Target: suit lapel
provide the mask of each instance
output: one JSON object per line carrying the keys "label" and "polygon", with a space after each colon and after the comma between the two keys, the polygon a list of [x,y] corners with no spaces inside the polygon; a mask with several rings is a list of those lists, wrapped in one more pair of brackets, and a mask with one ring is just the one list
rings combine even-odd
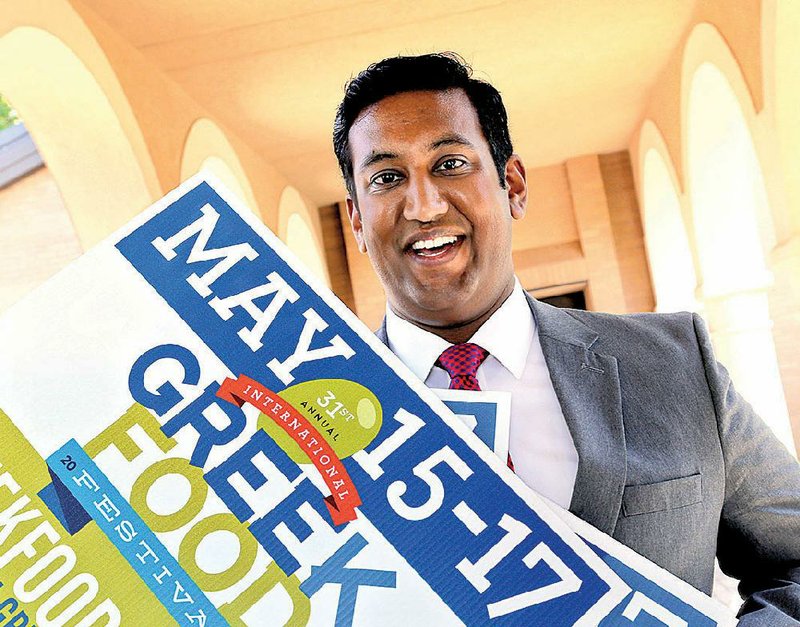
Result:
{"label": "suit lapel", "polygon": [[611,534],[614,530],[621,506],[622,496],[626,475],[626,452],[620,389],[616,357],[593,352],[592,347],[600,336],[568,313],[541,303],[529,297],[529,302],[535,318],[541,346],[554,388],[579,456],[576,482],[569,510],[605,533]]}

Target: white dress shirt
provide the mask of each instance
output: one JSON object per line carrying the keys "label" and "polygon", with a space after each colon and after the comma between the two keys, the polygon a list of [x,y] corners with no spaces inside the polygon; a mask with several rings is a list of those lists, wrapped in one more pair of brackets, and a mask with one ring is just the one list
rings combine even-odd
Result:
{"label": "white dress shirt", "polygon": [[[501,306],[478,330],[469,341],[486,349],[490,354],[476,372],[482,391],[507,391],[511,393],[510,452],[517,475],[534,490],[565,508],[569,506],[573,492],[578,463],[578,455],[555,393],[543,355],[533,315],[520,284],[517,279],[513,292]],[[386,330],[390,349],[430,388],[449,388],[450,376],[434,362],[451,343],[400,318],[387,305]]]}

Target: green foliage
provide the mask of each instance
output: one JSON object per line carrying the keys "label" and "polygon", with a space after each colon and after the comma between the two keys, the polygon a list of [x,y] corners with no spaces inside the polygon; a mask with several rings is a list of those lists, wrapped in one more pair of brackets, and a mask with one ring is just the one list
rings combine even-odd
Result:
{"label": "green foliage", "polygon": [[0,93],[0,130],[7,128],[20,122],[16,112]]}

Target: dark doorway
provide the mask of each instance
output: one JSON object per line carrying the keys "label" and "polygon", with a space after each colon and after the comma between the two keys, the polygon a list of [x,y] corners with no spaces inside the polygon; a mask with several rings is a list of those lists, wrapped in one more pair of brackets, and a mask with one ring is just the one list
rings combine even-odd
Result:
{"label": "dark doorway", "polygon": [[560,308],[568,308],[586,310],[586,300],[584,290],[540,298],[538,300]]}

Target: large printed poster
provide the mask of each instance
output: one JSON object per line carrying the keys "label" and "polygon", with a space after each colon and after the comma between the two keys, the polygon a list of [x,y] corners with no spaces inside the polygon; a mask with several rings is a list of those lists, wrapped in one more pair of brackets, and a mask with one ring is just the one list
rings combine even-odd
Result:
{"label": "large printed poster", "polygon": [[[588,545],[550,506],[535,495],[326,289],[303,269],[270,231],[214,182],[196,176],[10,310],[0,322],[0,619],[15,627],[57,625],[564,625],[625,624],[657,618],[657,599],[635,615],[626,607],[636,598],[630,578],[600,548],[617,544],[598,534]],[[699,592],[679,588],[683,601],[709,624],[724,624],[727,615]],[[632,572],[649,569],[633,558]],[[671,576],[658,572],[655,589]]]}

